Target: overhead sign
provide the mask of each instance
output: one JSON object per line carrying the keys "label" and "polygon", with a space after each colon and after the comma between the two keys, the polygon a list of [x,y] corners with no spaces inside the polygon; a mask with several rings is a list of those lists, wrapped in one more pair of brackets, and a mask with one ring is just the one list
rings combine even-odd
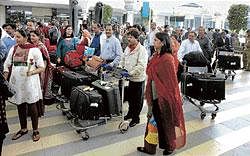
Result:
{"label": "overhead sign", "polygon": [[150,10],[149,6],[149,2],[143,2],[142,11],[142,17],[147,17],[145,18],[149,17]]}

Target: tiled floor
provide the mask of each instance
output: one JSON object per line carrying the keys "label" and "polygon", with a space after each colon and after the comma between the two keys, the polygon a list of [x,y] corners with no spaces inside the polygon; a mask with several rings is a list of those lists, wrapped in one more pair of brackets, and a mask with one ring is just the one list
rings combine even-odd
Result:
{"label": "tiled floor", "polygon": [[[16,141],[12,141],[11,137],[19,128],[19,123],[15,106],[9,104],[7,108],[8,121],[10,129],[10,132],[4,142],[3,156],[13,156],[17,155],[28,156],[69,156],[73,155],[78,156],[118,156],[122,155],[129,156],[141,156],[143,154],[136,151],[136,146],[143,146],[143,138],[146,121],[146,105],[145,105],[141,114],[141,124],[129,129],[127,133],[121,134],[117,128],[122,118],[111,119],[107,124],[89,129],[90,139],[86,141],[82,140],[80,135],[75,132],[61,112],[53,105],[46,107],[46,115],[40,119],[39,123],[41,138],[37,143],[33,143],[31,139],[31,122],[28,123],[30,129],[29,134]],[[250,72],[238,71],[234,81],[228,80],[226,82],[226,99],[220,105],[220,111],[214,121],[212,120],[210,114],[203,120],[200,119],[200,112],[193,106],[186,101],[184,105],[187,134],[187,143],[185,147],[176,151],[171,155],[184,156],[215,156],[219,155],[226,156],[246,156],[250,155],[250,89]],[[157,149],[157,155],[162,155],[162,150]]]}

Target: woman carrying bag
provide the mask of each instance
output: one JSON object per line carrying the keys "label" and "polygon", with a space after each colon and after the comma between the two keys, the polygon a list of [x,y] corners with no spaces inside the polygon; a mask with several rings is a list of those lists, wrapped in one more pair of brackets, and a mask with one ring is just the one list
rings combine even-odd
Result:
{"label": "woman carrying bag", "polygon": [[[184,146],[186,142],[186,133],[183,114],[182,103],[176,73],[177,71],[172,53],[169,36],[165,33],[158,32],[160,33],[156,33],[154,41],[154,47],[155,51],[152,58],[149,63],[147,67],[147,73],[148,77],[146,89],[146,97],[148,105],[148,113],[147,115],[149,119],[146,130],[144,141],[145,142],[144,147],[137,147],[137,150],[149,154],[156,154],[156,147],[159,139],[159,147],[164,150],[162,155],[168,155],[172,153],[176,149],[180,148]],[[151,125],[156,125],[157,131],[148,124],[154,123],[154,119],[156,123]]]}

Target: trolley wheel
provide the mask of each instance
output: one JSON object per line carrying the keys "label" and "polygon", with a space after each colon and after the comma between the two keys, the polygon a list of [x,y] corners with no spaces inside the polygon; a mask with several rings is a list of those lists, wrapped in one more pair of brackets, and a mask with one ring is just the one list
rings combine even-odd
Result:
{"label": "trolley wheel", "polygon": [[212,116],[212,120],[214,120],[217,114],[216,113],[212,113],[211,116]]}
{"label": "trolley wheel", "polygon": [[81,132],[82,139],[85,141],[89,139],[89,135],[87,131],[82,131],[84,132]]}
{"label": "trolley wheel", "polygon": [[66,112],[64,111],[62,111],[62,115],[65,116],[66,114]]}
{"label": "trolley wheel", "polygon": [[200,115],[200,116],[202,120],[206,117],[206,113],[202,112]]}
{"label": "trolley wheel", "polygon": [[200,104],[200,106],[204,106],[205,104],[206,103],[201,101]]}
{"label": "trolley wheel", "polygon": [[127,132],[127,131],[129,127],[129,122],[127,121],[123,121],[119,124],[118,128],[122,134],[126,132]]}
{"label": "trolley wheel", "polygon": [[82,134],[80,133],[85,132],[81,129],[76,129],[77,134]]}
{"label": "trolley wheel", "polygon": [[234,80],[235,76],[234,74],[232,77],[232,82]]}

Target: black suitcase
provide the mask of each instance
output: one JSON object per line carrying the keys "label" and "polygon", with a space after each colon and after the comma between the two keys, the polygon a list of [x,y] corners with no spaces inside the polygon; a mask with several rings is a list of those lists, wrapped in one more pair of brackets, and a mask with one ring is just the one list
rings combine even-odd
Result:
{"label": "black suitcase", "polygon": [[81,70],[76,70],[75,72],[83,75],[87,75],[89,78],[89,80],[90,78],[92,82],[93,82],[101,78],[98,77],[98,76],[88,72],[83,69]]}
{"label": "black suitcase", "polygon": [[240,56],[233,55],[223,54],[219,54],[218,57],[218,68],[229,70],[239,70],[241,67],[241,60]]}
{"label": "black suitcase", "polygon": [[96,91],[98,90],[86,90],[86,88],[91,88],[88,86],[82,85],[84,86],[78,86],[73,88],[71,93],[70,100],[70,107],[72,114],[77,116],[79,119],[84,120],[95,120],[99,119],[100,116],[104,115],[103,112],[102,96]]}
{"label": "black suitcase", "polygon": [[90,85],[93,80],[89,75],[84,75],[77,73],[73,71],[66,71],[62,73],[62,80],[61,89],[62,95],[63,95],[68,98],[69,98],[71,93],[72,87],[82,85]]}
{"label": "black suitcase", "polygon": [[119,89],[118,85],[111,85],[110,83],[104,84],[106,85],[101,85],[100,80],[98,80],[93,82],[92,81],[92,86],[102,95],[103,99],[103,103],[105,108],[105,112],[108,112],[111,116],[114,115],[121,115],[122,111],[121,108],[121,101]]}
{"label": "black suitcase", "polygon": [[223,78],[216,77],[211,74],[205,73],[207,74],[189,73],[185,73],[181,76],[183,77],[183,81],[181,83],[181,92],[185,95],[198,100],[224,100],[225,98],[225,79]]}

